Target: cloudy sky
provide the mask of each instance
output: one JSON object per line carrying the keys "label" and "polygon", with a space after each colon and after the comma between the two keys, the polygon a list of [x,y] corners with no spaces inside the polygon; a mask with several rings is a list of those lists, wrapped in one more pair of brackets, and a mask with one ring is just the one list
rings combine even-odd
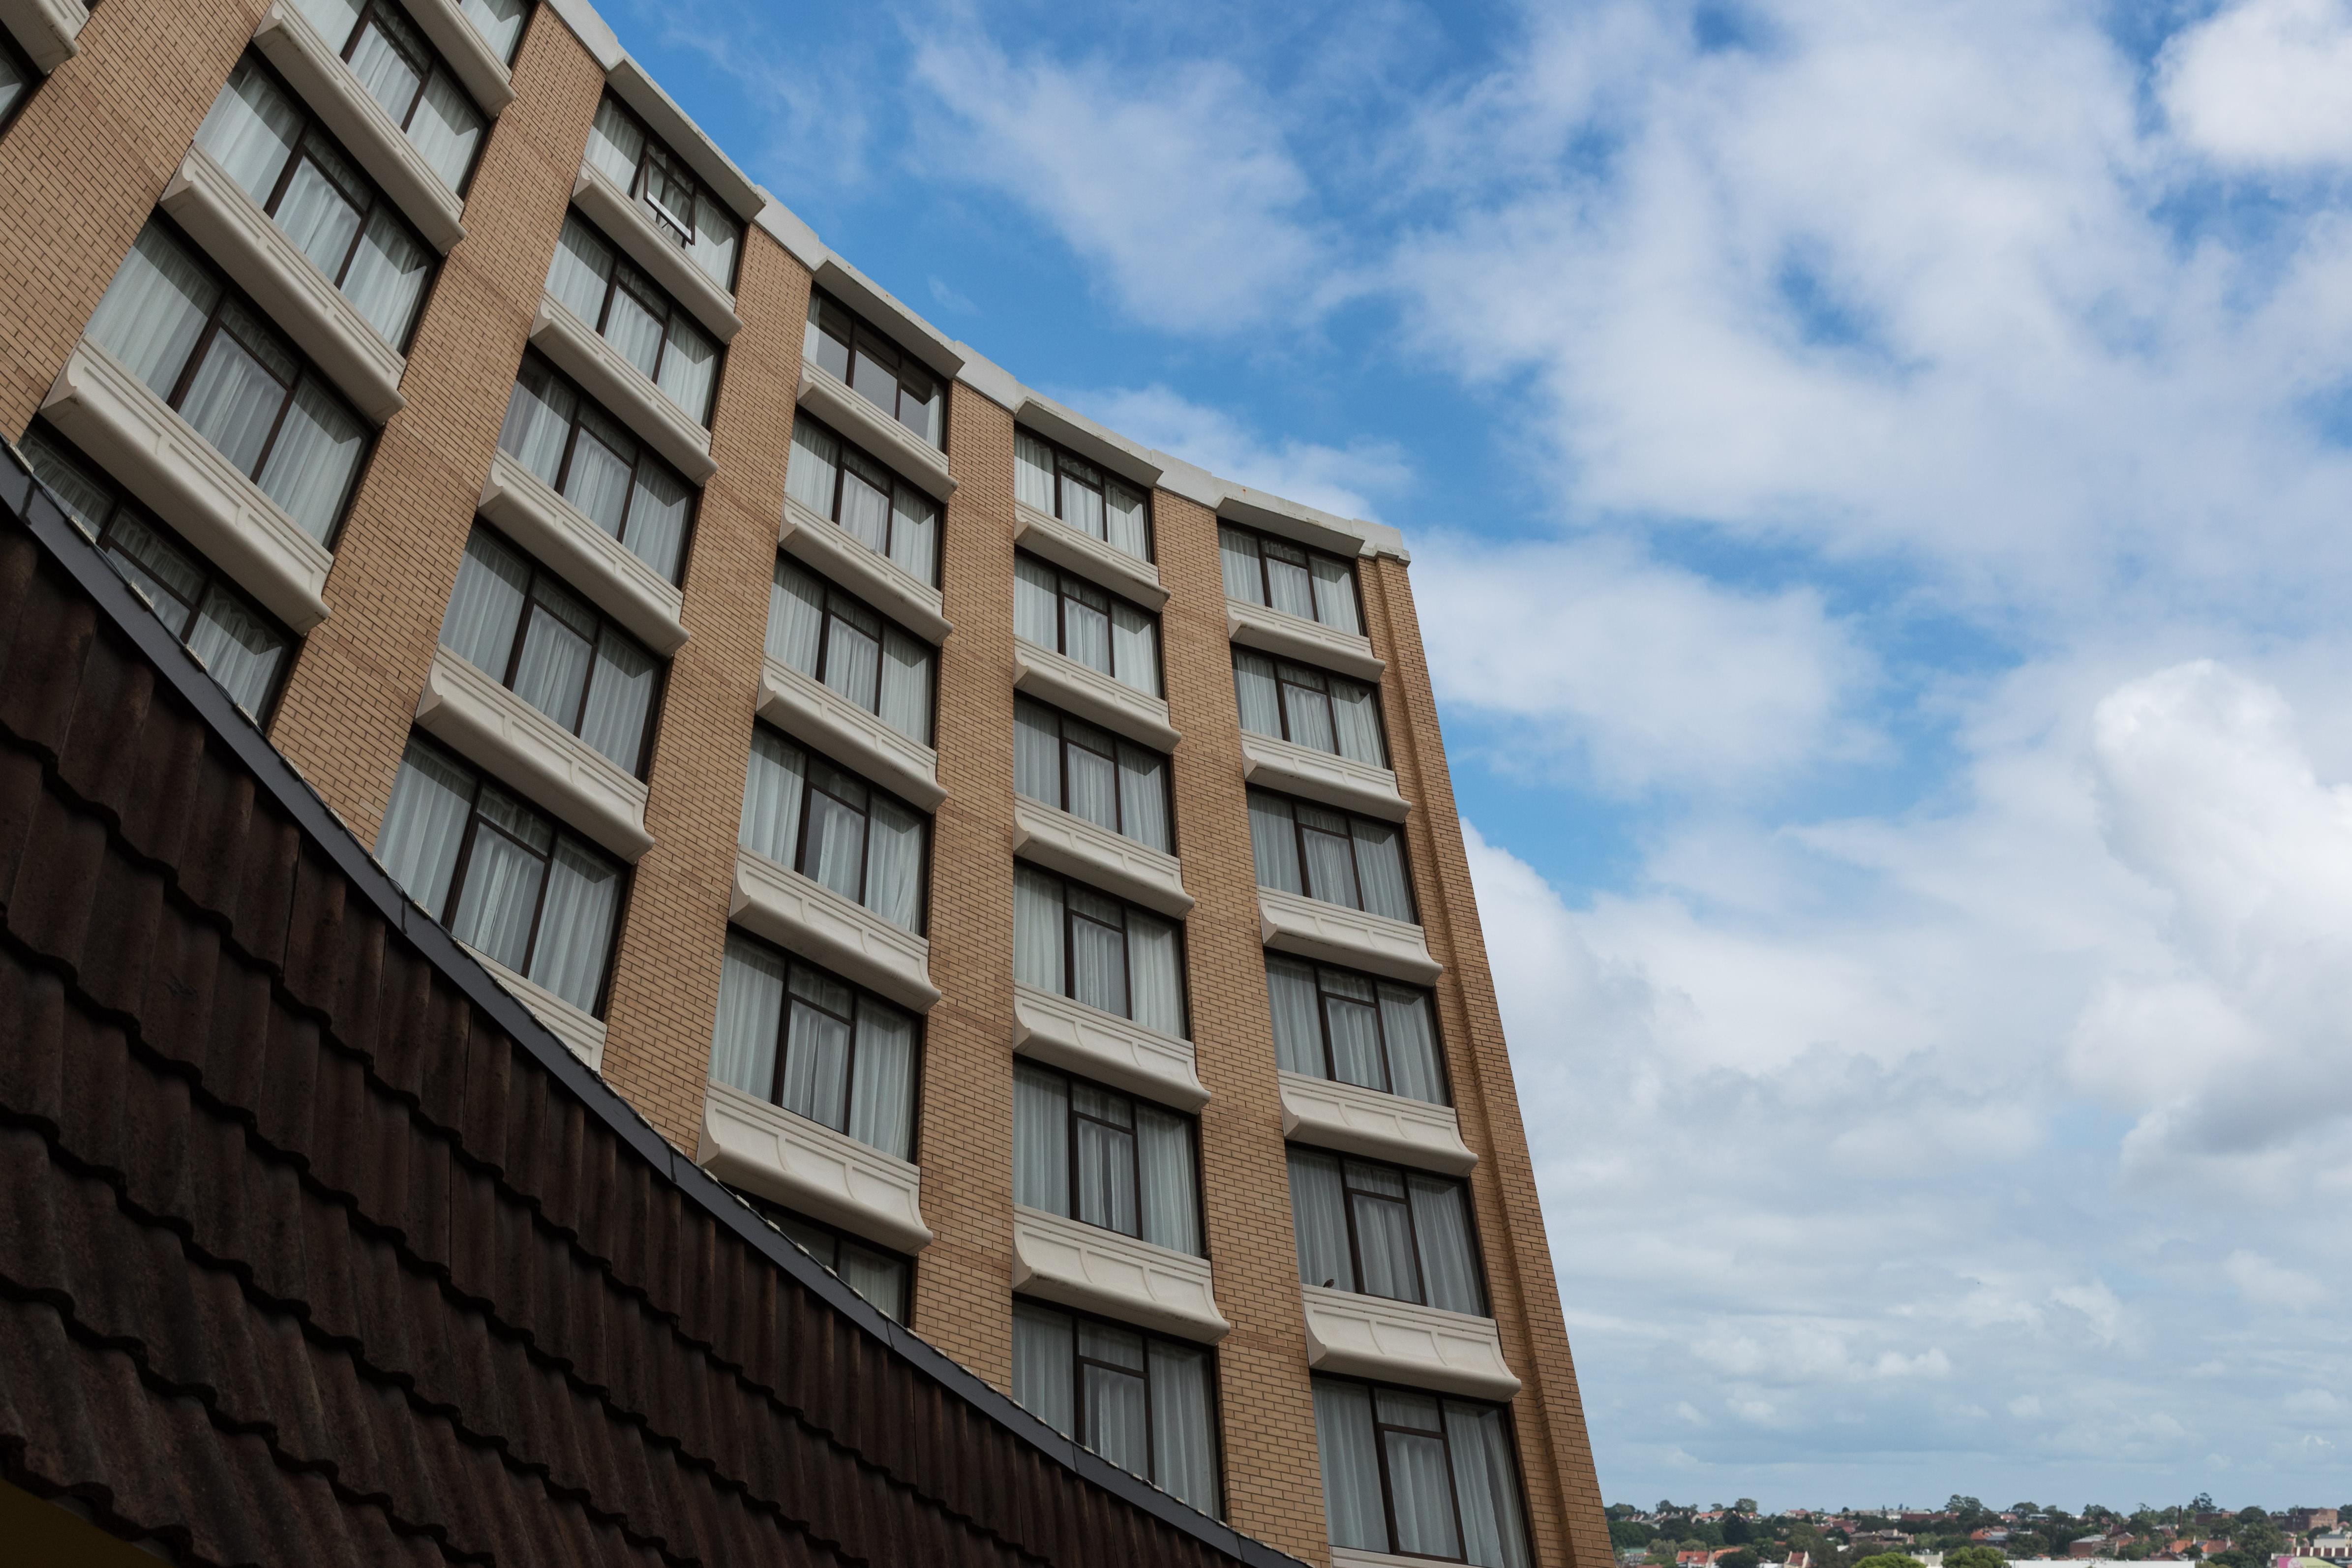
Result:
{"label": "cloudy sky", "polygon": [[1034,384],[1223,475],[1405,529],[1606,1496],[1820,1505],[1913,1500],[2337,1502],[2352,1496],[2352,6],[2340,0],[1591,0],[1579,4],[810,5],[747,0],[606,0],[622,37],[762,181],[871,275]]}

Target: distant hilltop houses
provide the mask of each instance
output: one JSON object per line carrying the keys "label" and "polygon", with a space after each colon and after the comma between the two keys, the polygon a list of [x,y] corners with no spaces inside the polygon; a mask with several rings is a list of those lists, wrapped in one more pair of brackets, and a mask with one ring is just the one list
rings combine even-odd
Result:
{"label": "distant hilltop houses", "polygon": [[2203,1494],[2183,1506],[2124,1511],[2093,1504],[2077,1513],[2024,1501],[2000,1510],[1957,1494],[1940,1510],[1892,1507],[1762,1511],[1752,1498],[1699,1507],[1663,1500],[1654,1508],[1615,1503],[1605,1510],[1621,1568],[2035,1568],[2096,1559],[2137,1563],[2203,1563],[2221,1568],[2319,1568],[2320,1564],[2352,1563],[2352,1505],[2226,1511]]}

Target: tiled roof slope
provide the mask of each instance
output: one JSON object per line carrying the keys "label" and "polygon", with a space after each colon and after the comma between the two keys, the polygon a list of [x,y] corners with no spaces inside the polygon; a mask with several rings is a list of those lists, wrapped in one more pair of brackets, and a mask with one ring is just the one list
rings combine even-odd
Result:
{"label": "tiled roof slope", "polygon": [[670,1149],[412,905],[24,474],[0,454],[0,1477],[45,1497],[70,1491],[109,1529],[205,1563],[1215,1564],[1293,1563],[1066,1442],[918,1338],[884,1320]]}

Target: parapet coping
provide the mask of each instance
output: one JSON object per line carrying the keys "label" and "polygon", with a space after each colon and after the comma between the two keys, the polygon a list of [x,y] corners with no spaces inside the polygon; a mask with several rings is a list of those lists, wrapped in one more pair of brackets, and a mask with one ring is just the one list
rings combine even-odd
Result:
{"label": "parapet coping", "polygon": [[1021,416],[1026,413],[1055,437],[1069,441],[1115,470],[1195,502],[1222,516],[1329,548],[1353,542],[1359,555],[1412,560],[1402,531],[1387,524],[1340,516],[1246,486],[1119,435],[1032,389],[969,345],[946,334],[825,245],[811,226],[742,171],[625,49],[590,0],[542,0],[593,55],[623,98],[656,122],[656,128],[730,203],[754,207],[738,214],[767,233],[819,279],[859,309],[909,335],[902,345],[935,369]]}

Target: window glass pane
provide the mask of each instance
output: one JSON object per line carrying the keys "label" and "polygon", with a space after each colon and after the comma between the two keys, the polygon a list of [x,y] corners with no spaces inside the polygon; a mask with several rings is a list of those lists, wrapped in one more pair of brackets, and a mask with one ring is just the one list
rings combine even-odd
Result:
{"label": "window glass pane", "polygon": [[1449,1310],[1482,1316],[1486,1310],[1471,1235],[1465,1190],[1461,1184],[1416,1174],[1410,1178],[1411,1209],[1428,1305]]}
{"label": "window glass pane", "polygon": [[735,260],[740,246],[741,228],[735,217],[707,192],[698,194],[695,213],[695,237],[688,255],[706,274],[724,289],[733,289]]}
{"label": "window glass pane", "polygon": [[[280,358],[275,364],[265,363],[237,336],[225,330],[213,334],[181,405],[182,416],[236,468],[248,475],[254,473],[286,401],[292,365]],[[233,310],[242,319],[244,313],[233,304],[224,308],[225,321]]]}
{"label": "window glass pane", "polygon": [[1389,1542],[1369,1391],[1361,1385],[1318,1378],[1312,1384],[1328,1539],[1334,1546],[1376,1552],[1387,1551]]}
{"label": "window glass pane", "polygon": [[1376,689],[1361,683],[1335,677],[1330,682],[1332,695],[1338,753],[1343,757],[1384,768],[1388,763],[1381,731]]}
{"label": "window glass pane", "polygon": [[[839,1131],[845,1129],[852,1026],[845,1019],[854,1001],[847,988],[795,965],[792,975],[786,1051],[781,1102],[784,1108]],[[812,1000],[822,1003],[827,1011],[812,1005]]]}
{"label": "window glass pane", "polygon": [[620,539],[625,531],[628,494],[635,466],[635,447],[621,431],[591,411],[583,407],[562,490],[566,500],[606,532]]}
{"label": "window glass pane", "polygon": [[1444,1415],[1456,1497],[1459,1504],[1465,1561],[1489,1568],[1528,1568],[1532,1556],[1525,1534],[1515,1468],[1501,1411],[1491,1407],[1475,1407],[1455,1401],[1445,1402]]}
{"label": "window glass pane", "polygon": [[1297,960],[1268,955],[1267,982],[1279,1068],[1316,1078],[1328,1078],[1323,1051],[1318,997],[1312,966]]}
{"label": "window glass pane", "polygon": [[1321,977],[1325,987],[1324,1008],[1334,1076],[1340,1081],[1378,1089],[1388,1089],[1381,1057],[1378,1011],[1371,1004],[1372,987],[1359,977],[1325,970]]}
{"label": "window glass pane", "polygon": [[1391,919],[1409,922],[1414,920],[1414,911],[1402,858],[1401,834],[1393,825],[1354,818],[1353,825],[1364,910]]}
{"label": "window glass pane", "polygon": [[1354,1291],[1358,1289],[1350,1258],[1339,1160],[1329,1155],[1294,1149],[1288,1151],[1288,1166],[1294,1219],[1294,1233],[1301,1284]]}
{"label": "window glass pane", "polygon": [[1147,503],[1142,496],[1113,482],[1108,489],[1108,542],[1115,548],[1135,559],[1147,562],[1151,559]]}
{"label": "window glass pane", "polygon": [[428,84],[408,128],[409,139],[442,180],[454,191],[463,186],[484,128],[484,119],[448,70],[436,71]]}
{"label": "window glass pane", "polygon": [[916,369],[912,362],[902,362],[897,416],[899,423],[927,443],[936,446],[940,443],[937,421],[940,401],[936,384]]}
{"label": "window glass pane", "polygon": [[804,416],[796,416],[787,476],[789,494],[824,518],[833,518],[840,445],[835,437]]}
{"label": "window glass pane", "polygon": [[1253,791],[1247,795],[1255,878],[1258,887],[1300,894],[1305,892],[1290,808],[1285,801]]}
{"label": "window glass pane", "polygon": [[1073,659],[1104,674],[1112,674],[1108,603],[1106,597],[1074,581],[1064,579],[1062,605],[1064,645],[1061,651]]}
{"label": "window glass pane", "polygon": [[[1138,1373],[1116,1371],[1088,1362],[1081,1363],[1082,1389],[1085,1402],[1083,1435],[1088,1446],[1108,1461],[1138,1474],[1146,1474],[1149,1467],[1148,1403],[1145,1378]],[[1117,1333],[1081,1321],[1080,1331],[1082,1343],[1091,1336]]]}
{"label": "window glass pane", "polygon": [[1317,555],[1311,563],[1316,618],[1323,624],[1349,634],[1361,635],[1352,573],[1347,564],[1335,558]]}
{"label": "window glass pane", "polygon": [[[1068,795],[1066,808],[1071,814],[1114,832],[1118,831],[1118,770],[1111,746],[1105,742],[1100,750],[1079,742],[1076,725],[1066,752]],[[1085,739],[1097,740],[1091,734]]]}
{"label": "window glass pane", "polygon": [[20,65],[12,52],[0,50],[0,119],[7,116],[30,89],[32,82],[28,69]]}
{"label": "window glass pane", "polygon": [[587,683],[596,628],[595,617],[577,600],[542,574],[535,584],[536,602],[524,618],[522,642],[512,688],[518,696],[569,730],[574,727]]}
{"label": "window glass pane", "polygon": [[1196,1176],[1191,1124],[1185,1118],[1139,1101],[1136,1108],[1136,1137],[1140,1176],[1141,1240],[1196,1256],[1201,1250]]}
{"label": "window glass pane", "polygon": [[1447,1103],[1435,1036],[1425,994],[1383,984],[1378,989],[1381,1027],[1385,1036],[1393,1092],[1430,1103]]}
{"label": "window glass pane", "polygon": [[1122,1016],[1129,1014],[1124,922],[1120,906],[1076,885],[1068,885],[1065,892],[1071,904],[1070,940],[1072,972],[1071,994],[1077,1001]]}
{"label": "window glass pane", "polygon": [[1152,848],[1167,853],[1172,848],[1163,759],[1150,751],[1121,742],[1118,747],[1122,809],[1122,831],[1128,837]]}
{"label": "window glass pane", "polygon": [[414,740],[405,750],[374,849],[375,857],[407,894],[437,920],[442,918],[474,792],[474,780],[467,771]]}
{"label": "window glass pane", "polygon": [[635,489],[630,499],[627,527],[623,539],[627,547],[667,582],[677,581],[691,493],[683,480],[648,458],[637,467]]}
{"label": "window glass pane", "polygon": [[1359,1193],[1349,1194],[1361,1268],[1360,1289],[1364,1293],[1404,1301],[1420,1302],[1421,1295],[1406,1204]]}
{"label": "window glass pane", "polygon": [[240,59],[195,135],[195,140],[257,204],[266,203],[274,191],[301,127],[303,115],[249,56]]}
{"label": "window glass pane", "polygon": [[753,734],[747,768],[744,803],[739,835],[740,847],[785,867],[794,865],[807,759],[800,748],[763,727],[756,727]]}
{"label": "window glass pane", "polygon": [[593,331],[598,327],[615,262],[612,249],[576,213],[567,213],[547,278],[547,289]]}
{"label": "window glass pane", "polygon": [[918,930],[921,921],[921,883],[924,818],[892,801],[877,796],[873,801],[870,819],[866,906],[886,920],[908,931]]}
{"label": "window glass pane", "polygon": [[1015,729],[1015,787],[1018,794],[1055,807],[1061,806],[1060,752],[1057,721],[1052,711],[1027,699],[1016,697]]}
{"label": "window glass pane", "polygon": [[425,49],[405,24],[378,6],[369,17],[352,44],[347,58],[362,89],[383,108],[395,125],[406,128],[425,76]]}
{"label": "window glass pane", "polygon": [[1302,685],[1297,679],[1307,673],[1293,666],[1282,666],[1281,697],[1290,742],[1328,753],[1338,753],[1329,700],[1318,683]]}
{"label": "window glass pane", "polygon": [[1229,598],[1261,605],[1265,599],[1255,542],[1252,536],[1229,527],[1220,527],[1219,533],[1221,567],[1224,592]]}
{"label": "window glass pane", "polygon": [[1015,1137],[1015,1200],[1017,1204],[1066,1216],[1072,1212],[1069,1179],[1069,1115],[1067,1081],[1057,1076],[1016,1062],[1014,1088]]}
{"label": "window glass pane", "polygon": [[528,942],[547,870],[544,850],[528,847],[491,826],[490,801],[499,797],[495,786],[483,786],[483,820],[478,823],[456,912],[449,925],[453,935],[508,968],[521,973],[529,958]]}
{"label": "window glass pane", "polygon": [[811,296],[809,324],[805,352],[819,366],[846,382],[849,372],[850,343],[855,330],[847,313],[815,293]]}
{"label": "window glass pane", "polygon": [[765,655],[812,677],[816,673],[824,616],[824,590],[815,578],[794,563],[780,557],[774,571],[765,645]]}
{"label": "window glass pane", "polygon": [[892,627],[885,631],[879,717],[893,729],[925,746],[931,743],[932,696],[932,655],[929,647]]}
{"label": "window glass pane", "polygon": [[1261,542],[1271,607],[1278,611],[1309,619],[1314,618],[1314,604],[1311,580],[1304,550],[1269,539]]}
{"label": "window glass pane", "polygon": [[1014,607],[1016,635],[1047,650],[1059,648],[1057,575],[1051,569],[1025,555],[1015,556]]}
{"label": "window glass pane", "polygon": [[578,400],[572,390],[541,364],[527,360],[520,372],[499,440],[499,447],[521,462],[551,488],[557,483]]}
{"label": "window glass pane", "polygon": [[[1400,1552],[1459,1560],[1461,1555],[1445,1445],[1440,1437],[1387,1429],[1381,1433],[1396,1527],[1396,1548]],[[1379,1397],[1384,1408],[1394,1396],[1383,1392]]]}
{"label": "window glass pane", "polygon": [[845,531],[875,552],[887,554],[892,479],[887,472],[854,451],[845,449],[842,455],[843,477],[841,486],[838,520]]}
{"label": "window glass pane", "polygon": [[1064,963],[1064,908],[1061,883],[1024,867],[1015,867],[1015,980],[1059,995],[1066,994]]}
{"label": "window glass pane", "polygon": [[653,377],[659,363],[666,333],[666,321],[640,294],[626,285],[635,283],[642,289],[644,280],[632,275],[634,269],[624,269],[624,285],[613,292],[602,334],[617,353],[649,380]]}
{"label": "window glass pane", "polygon": [[1033,436],[1022,431],[1016,435],[1016,499],[1051,516],[1055,514],[1054,486],[1054,458],[1050,447]]}
{"label": "window glass pane", "polygon": [[1363,908],[1357,881],[1349,821],[1345,817],[1300,802],[1293,806],[1299,823],[1307,892],[1310,898],[1355,909]]}
{"label": "window glass pane", "polygon": [[520,35],[528,0],[459,0],[462,11],[481,34],[499,60],[510,63]]}
{"label": "window glass pane", "polygon": [[547,895],[533,943],[528,977],[583,1011],[594,1008],[617,909],[621,879],[618,867],[569,837],[559,840],[548,875]]}
{"label": "window glass pane", "polygon": [[527,562],[478,528],[469,537],[461,560],[457,582],[439,634],[439,642],[478,668],[503,681],[509,664],[531,574]]}
{"label": "window glass pane", "polygon": [[597,646],[594,670],[581,726],[581,737],[602,754],[634,774],[638,771],[656,681],[656,663],[647,652],[608,624],[603,627]]}
{"label": "window glass pane", "polygon": [[1076,1436],[1075,1367],[1072,1319],[1016,1300],[1013,1317],[1013,1397],[1017,1403],[1066,1436]]}
{"label": "window glass pane", "polygon": [[94,313],[89,329],[91,337],[160,395],[170,395],[208,315],[220,300],[220,289],[205,269],[158,226],[151,223],[139,236]]}
{"label": "window glass pane", "polygon": [[712,1051],[711,1079],[766,1100],[773,1092],[775,1049],[784,996],[785,965],[780,956],[747,940],[730,934],[726,941]]}
{"label": "window glass pane", "polygon": [[205,573],[197,563],[127,511],[118,514],[108,532],[106,552],[116,565],[142,593],[156,615],[177,636],[184,636],[194,609],[205,590]]}
{"label": "window glass pane", "polygon": [[[1076,1184],[1075,1218],[1131,1237],[1139,1234],[1139,1201],[1137,1186],[1135,1136],[1133,1131],[1109,1127],[1083,1116],[1073,1119]],[[1074,1086],[1074,1094],[1084,1095],[1087,1086]]]}
{"label": "window glass pane", "polygon": [[313,538],[324,542],[340,512],[365,447],[365,432],[357,417],[313,378],[306,377],[296,392],[258,480],[259,487],[275,500]]}
{"label": "window glass pane", "polygon": [[892,561],[925,584],[936,584],[938,548],[939,507],[932,499],[901,485],[896,493],[889,554]]}
{"label": "window glass pane", "polygon": [[845,1241],[840,1246],[835,1272],[859,1295],[893,1321],[904,1322],[909,1268],[906,1262]]}
{"label": "window glass pane", "polygon": [[1135,910],[1128,912],[1128,941],[1131,982],[1131,1016],[1136,1024],[1172,1037],[1185,1037],[1186,1026],[1177,928],[1171,923]]}
{"label": "window glass pane", "polygon": [[910,1152],[913,1089],[914,1023],[909,1016],[869,999],[860,1002],[854,1084],[846,1130],[850,1136],[895,1157],[905,1158]]}
{"label": "window glass pane", "polygon": [[1206,1513],[1218,1513],[1218,1494],[1211,1408],[1209,1354],[1205,1352],[1154,1338],[1150,1344],[1150,1371],[1155,1474],[1150,1478],[1166,1491]]}
{"label": "window glass pane", "polygon": [[86,534],[95,540],[115,506],[111,491],[35,427],[26,437],[22,449],[34,473],[53,490],[68,514]]}
{"label": "window glass pane", "polygon": [[1156,626],[1151,616],[1124,603],[1114,601],[1112,607],[1114,628],[1116,678],[1124,684],[1154,698],[1160,695]]}
{"label": "window glass pane", "polygon": [[845,782],[822,763],[813,763],[813,787],[808,797],[806,839],[801,871],[854,903],[861,898],[866,826],[865,812],[830,794],[823,785]]}
{"label": "window glass pane", "polygon": [[1062,519],[1069,525],[1098,540],[1107,538],[1100,473],[1097,468],[1064,455],[1061,459],[1061,489]]}
{"label": "window glass pane", "polygon": [[856,342],[849,381],[851,386],[893,419],[897,416],[898,385],[896,353],[871,337],[860,333]]}
{"label": "window glass pane", "polygon": [[633,119],[615,100],[608,97],[601,100],[587,147],[590,161],[627,192],[634,193],[637,172],[645,149],[645,136]]}
{"label": "window glass pane", "polygon": [[837,599],[829,601],[830,614],[822,676],[824,683],[862,710],[873,713],[878,707],[880,649],[878,627],[865,616],[851,617]]}
{"label": "window glass pane", "polygon": [[371,217],[346,271],[341,290],[381,337],[396,346],[404,342],[421,300],[433,261],[429,253],[407,230],[388,207],[380,206]]}
{"label": "window glass pane", "polygon": [[351,193],[361,188],[358,176],[322,143],[314,141],[294,169],[275,214],[275,221],[287,237],[329,279],[339,279],[361,224],[361,209]]}
{"label": "window glass pane", "polygon": [[1278,740],[1283,734],[1278,689],[1272,662],[1261,655],[1236,653],[1234,664],[1236,689],[1241,727],[1246,731]]}
{"label": "window glass pane", "polygon": [[187,635],[188,647],[248,716],[259,717],[286,650],[286,639],[257,611],[215,583]]}

